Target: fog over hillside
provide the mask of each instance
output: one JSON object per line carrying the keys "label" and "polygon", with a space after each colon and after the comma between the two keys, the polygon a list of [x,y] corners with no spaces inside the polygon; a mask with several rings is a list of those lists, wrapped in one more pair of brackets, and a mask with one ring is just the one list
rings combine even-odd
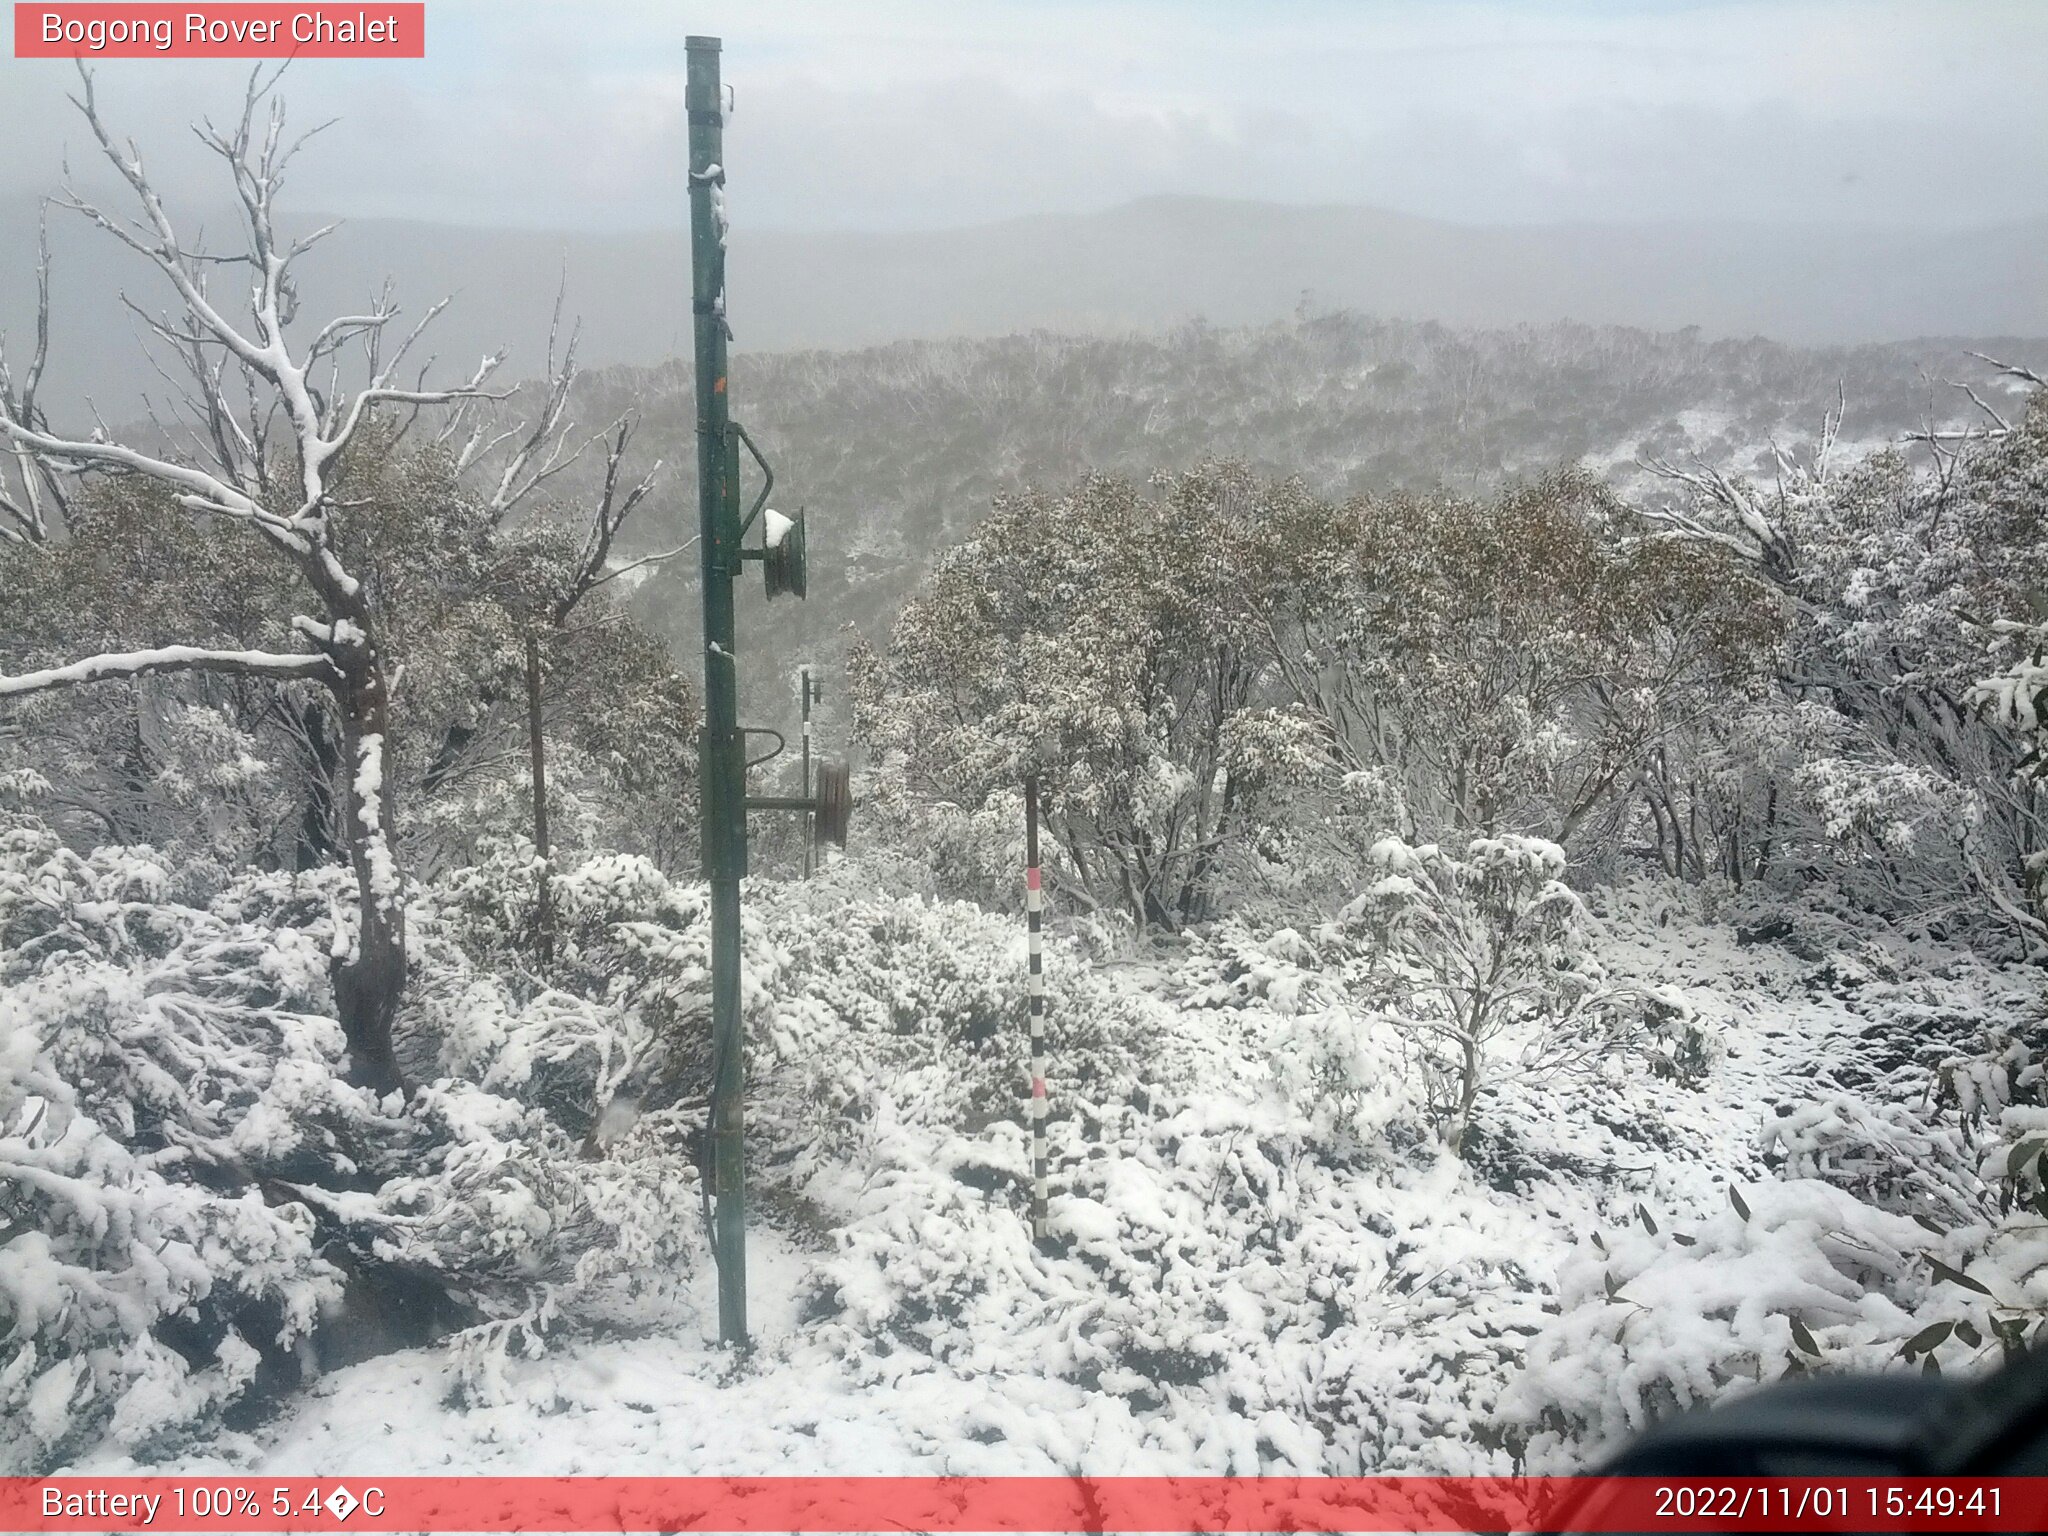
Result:
{"label": "fog over hillside", "polygon": [[[1729,224],[1469,226],[1361,207],[1309,207],[1197,197],[1150,197],[1092,214],[1029,216],[937,232],[808,232],[751,228],[742,203],[732,237],[732,315],[737,353],[862,346],[908,338],[996,336],[1035,329],[1088,333],[1154,330],[1199,316],[1216,325],[1260,324],[1288,316],[1303,300],[1395,318],[1490,326],[1567,320],[1813,343],[1850,343],[1945,335],[2048,335],[2048,272],[2038,258],[2048,224],[1948,232]],[[434,338],[444,361],[511,346],[515,374],[538,366],[550,300],[565,276],[591,365],[656,363],[687,352],[687,255],[680,231],[600,232],[495,229],[364,218],[345,222],[304,264],[306,314],[327,313],[373,294],[390,274],[410,312],[454,294]],[[55,351],[49,402],[92,396],[111,418],[131,409],[153,380],[132,339],[136,318],[101,297],[122,287],[146,306],[157,300],[138,259],[60,210],[51,214]],[[0,327],[22,336],[33,316],[34,203],[0,204]],[[207,226],[232,227],[225,210]]]}
{"label": "fog over hillside", "polygon": [[[835,654],[845,624],[879,635],[933,561],[980,526],[999,494],[1068,486],[1092,471],[1143,481],[1213,459],[1236,459],[1265,477],[1298,476],[1314,494],[1334,498],[1436,489],[1483,495],[1566,464],[1583,464],[1634,499],[1659,500],[1670,493],[1640,460],[1705,461],[1766,479],[1773,474],[1772,445],[1805,452],[1840,399],[1844,404],[1843,443],[1868,448],[1897,443],[1917,429],[1966,424],[1976,412],[1959,384],[1995,401],[2010,399],[2010,383],[1973,353],[2048,369],[2048,341],[2006,336],[1825,347],[1571,323],[1480,328],[1313,309],[1285,320],[1245,328],[1186,324],[1153,335],[1083,336],[1049,334],[734,356],[732,379],[746,422],[776,467],[778,504],[809,506],[813,601],[777,615],[777,644]],[[688,363],[593,370],[578,389],[577,418],[595,423],[637,410],[645,451],[666,465],[637,538],[648,551],[672,546],[694,529],[693,400]],[[636,594],[638,609],[686,655],[695,648],[696,570],[683,562],[648,571]]]}

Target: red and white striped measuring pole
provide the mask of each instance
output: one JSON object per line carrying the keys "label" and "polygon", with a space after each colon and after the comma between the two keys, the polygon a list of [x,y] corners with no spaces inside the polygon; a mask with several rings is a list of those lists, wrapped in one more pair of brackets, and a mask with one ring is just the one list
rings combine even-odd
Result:
{"label": "red and white striped measuring pole", "polygon": [[1044,999],[1041,922],[1043,905],[1038,836],[1038,787],[1035,777],[1026,780],[1025,797],[1027,851],[1026,896],[1028,938],[1028,972],[1033,1190],[1031,1212],[1033,1243],[1042,1244],[1045,1237],[1047,1196],[1045,1126],[1047,1107],[1046,1069],[1044,1051]]}

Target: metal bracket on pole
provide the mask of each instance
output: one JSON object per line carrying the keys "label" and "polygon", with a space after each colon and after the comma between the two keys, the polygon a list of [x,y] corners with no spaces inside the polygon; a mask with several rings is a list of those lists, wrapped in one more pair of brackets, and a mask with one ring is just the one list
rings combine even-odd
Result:
{"label": "metal bracket on pole", "polygon": [[735,422],[730,424],[732,430],[742,444],[747,448],[763,475],[763,483],[756,499],[741,523],[740,533],[742,538],[750,530],[766,505],[773,486],[775,477],[772,469],[763,455],[743,426]]}
{"label": "metal bracket on pole", "polygon": [[745,736],[757,734],[775,737],[776,744],[772,750],[757,758],[747,758],[745,764],[746,768],[750,770],[772,760],[786,750],[787,742],[782,733],[771,728],[753,727],[740,729],[740,735]]}

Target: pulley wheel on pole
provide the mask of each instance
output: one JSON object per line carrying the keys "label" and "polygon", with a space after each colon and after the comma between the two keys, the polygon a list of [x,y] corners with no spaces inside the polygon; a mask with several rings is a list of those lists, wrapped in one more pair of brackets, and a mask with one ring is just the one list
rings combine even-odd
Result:
{"label": "pulley wheel on pole", "polygon": [[843,762],[826,762],[819,765],[817,787],[814,799],[814,843],[819,844],[829,841],[842,848],[845,846],[852,805],[849,765]]}
{"label": "pulley wheel on pole", "polygon": [[807,592],[807,562],[805,514],[801,509],[762,551],[765,593],[770,600],[786,594],[804,600]]}

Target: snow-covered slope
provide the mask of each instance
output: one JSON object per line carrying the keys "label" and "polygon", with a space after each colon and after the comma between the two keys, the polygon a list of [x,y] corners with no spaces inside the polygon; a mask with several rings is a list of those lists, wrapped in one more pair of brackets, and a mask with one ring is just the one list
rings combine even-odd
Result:
{"label": "snow-covered slope", "polygon": [[[1867,1313],[1940,1298],[1897,1287],[1836,1317],[1809,1303],[1833,1236],[1906,1220],[1853,1193],[1858,1165],[1827,1150],[1795,1167],[1759,1136],[1780,1106],[1834,1102],[1879,1117],[1947,1051],[2029,1006],[2039,978],[1821,925],[1709,919],[1696,892],[1633,886],[1602,898],[1600,960],[1688,1012],[1705,1047],[1695,1087],[1630,1055],[1572,1082],[1498,1073],[1462,1162],[1423,1131],[1386,1024],[1348,1005],[1309,937],[1224,931],[1145,964],[1091,966],[1069,948],[1054,956],[1056,1255],[1033,1253],[1023,1212],[1027,1147],[1010,1083],[1016,1042],[963,1028],[1016,964],[1016,923],[966,906],[873,901],[810,929],[782,911],[761,980],[772,997],[756,1020],[756,1226],[750,1251],[755,1353],[739,1362],[716,1348],[709,1264],[697,1277],[698,1320],[657,1333],[574,1344],[510,1365],[498,1401],[469,1402],[442,1351],[398,1352],[325,1376],[266,1428],[176,1464],[281,1473],[1007,1473],[1502,1472],[1553,1414],[1549,1456],[1567,1463],[1626,1427],[1661,1390],[1681,1401],[1746,1349],[1777,1375],[1793,1311],[1837,1362],[1874,1364]],[[1633,1334],[1608,1329],[1637,1299],[1589,1307],[1574,1294],[1611,1262],[1661,1311]],[[1733,1254],[1757,1290],[1748,1312],[1700,1315]],[[1618,1352],[1592,1373],[1571,1349]]]}

